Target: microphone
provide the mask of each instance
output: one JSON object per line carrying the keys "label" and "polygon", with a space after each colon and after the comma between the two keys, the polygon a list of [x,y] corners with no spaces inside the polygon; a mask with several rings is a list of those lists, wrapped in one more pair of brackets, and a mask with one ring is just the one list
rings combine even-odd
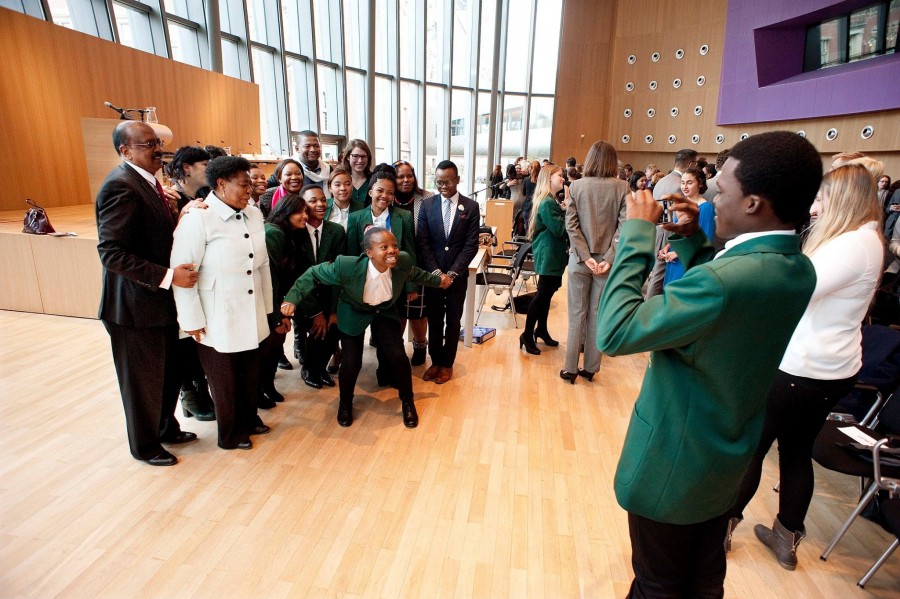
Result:
{"label": "microphone", "polygon": [[113,105],[109,101],[104,102],[104,106],[109,108],[120,114],[121,120],[129,120],[125,113],[126,111],[125,109],[117,107]]}

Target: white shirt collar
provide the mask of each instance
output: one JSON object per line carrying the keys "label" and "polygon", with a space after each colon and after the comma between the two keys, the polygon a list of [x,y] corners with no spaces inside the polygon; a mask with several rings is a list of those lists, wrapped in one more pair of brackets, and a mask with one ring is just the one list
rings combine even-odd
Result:
{"label": "white shirt collar", "polygon": [[238,214],[244,213],[242,211],[237,211],[232,207],[228,205],[216,196],[215,192],[212,190],[204,201],[208,205],[208,209],[214,213],[224,221],[226,221]]}
{"label": "white shirt collar", "polygon": [[124,163],[133,169],[143,178],[156,189],[157,180],[154,174],[144,169],[125,159],[122,159]]}
{"label": "white shirt collar", "polygon": [[771,231],[767,231],[753,232],[742,234],[726,242],[723,250],[716,254],[715,259],[720,257],[731,249],[747,241],[757,238],[769,235],[796,235],[795,230],[775,230]]}
{"label": "white shirt collar", "polygon": [[389,268],[382,273],[377,270],[370,259],[367,268],[367,275],[363,293],[363,302],[369,305],[378,305],[390,300],[393,296],[392,277],[391,269]]}

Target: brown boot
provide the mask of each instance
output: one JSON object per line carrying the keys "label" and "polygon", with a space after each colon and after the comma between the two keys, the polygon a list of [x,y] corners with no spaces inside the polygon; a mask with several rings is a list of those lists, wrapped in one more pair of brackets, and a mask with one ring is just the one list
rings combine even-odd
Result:
{"label": "brown boot", "polygon": [[756,525],[754,531],[758,539],[772,551],[781,566],[788,570],[795,570],[797,563],[796,551],[799,544],[805,536],[805,531],[790,531],[785,528],[777,517],[771,529],[762,525]]}
{"label": "brown boot", "polygon": [[724,550],[726,554],[730,551],[732,542],[732,538],[734,531],[743,518],[741,517],[732,517],[729,519],[724,544]]}

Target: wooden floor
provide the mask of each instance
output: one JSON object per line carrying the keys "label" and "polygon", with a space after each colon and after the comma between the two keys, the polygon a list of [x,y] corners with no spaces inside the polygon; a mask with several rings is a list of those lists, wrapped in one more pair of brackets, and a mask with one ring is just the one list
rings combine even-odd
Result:
{"label": "wooden floor", "polygon": [[[0,469],[0,597],[130,598],[135,597],[345,597],[422,598],[623,597],[631,581],[630,548],[625,514],[615,502],[611,483],[631,407],[641,381],[647,356],[605,359],[598,381],[568,386],[556,376],[563,362],[563,345],[535,357],[521,353],[508,317],[487,311],[481,324],[500,328],[496,338],[471,350],[461,347],[453,381],[443,386],[421,382],[422,367],[413,368],[421,425],[415,430],[404,429],[395,393],[375,386],[372,347],[367,349],[356,402],[356,422],[347,430],[335,425],[337,390],[312,391],[301,383],[298,371],[279,372],[277,383],[288,401],[262,414],[273,433],[255,438],[253,451],[223,451],[216,447],[215,424],[182,419],[185,429],[200,434],[199,442],[173,448],[180,461],[175,468],[152,468],[130,458],[107,335],[99,321],[0,311],[0,431],[4,456]],[[729,559],[726,597],[761,599],[779,597],[897,597],[900,586],[900,555],[894,555],[863,592],[854,583],[889,544],[889,536],[870,521],[858,521],[827,563],[817,557],[851,507],[856,481],[821,471],[796,572],[783,571],[753,537],[753,524],[771,524],[776,508],[773,451],[767,462],[760,492],[751,503]],[[564,290],[555,299],[550,331],[563,338]]]}

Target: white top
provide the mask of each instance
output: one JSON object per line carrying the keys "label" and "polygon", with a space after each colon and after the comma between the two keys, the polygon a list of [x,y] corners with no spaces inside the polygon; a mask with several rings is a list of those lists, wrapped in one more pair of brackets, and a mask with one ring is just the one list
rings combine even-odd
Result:
{"label": "white top", "polygon": [[815,290],[808,306],[796,328],[780,365],[781,370],[793,375],[821,380],[836,380],[851,377],[858,372],[862,364],[861,335],[861,323],[868,309],[880,278],[883,261],[883,246],[878,224],[873,221],[862,225],[859,229],[842,234],[819,248],[810,258],[815,268],[817,279]]}
{"label": "white top", "polygon": [[378,305],[392,298],[392,274],[390,268],[386,269],[383,273],[378,271],[370,260],[368,264],[366,281],[364,285],[363,302],[369,305]]}
{"label": "white top", "polygon": [[373,226],[385,228],[389,230],[388,223],[388,219],[390,216],[390,208],[386,208],[380,215],[376,217],[372,211],[372,216]]}
{"label": "white top", "polygon": [[255,349],[270,334],[266,315],[273,310],[273,295],[262,213],[258,208],[249,206],[238,212],[218,198],[213,192],[205,199],[208,209],[191,211],[182,218],[174,234],[171,264],[193,263],[199,267],[198,283],[192,288],[173,287],[179,326],[183,331],[206,330],[201,343],[223,353],[233,353]]}
{"label": "white top", "polygon": [[737,236],[725,242],[724,249],[720,251],[715,255],[714,259],[719,258],[732,248],[745,242],[757,238],[769,235],[796,235],[795,230],[775,230],[771,231],[761,231],[745,233]]}
{"label": "white top", "polygon": [[341,208],[335,203],[333,206],[330,214],[328,220],[342,226],[346,232],[349,216],[349,205],[345,208]]}

